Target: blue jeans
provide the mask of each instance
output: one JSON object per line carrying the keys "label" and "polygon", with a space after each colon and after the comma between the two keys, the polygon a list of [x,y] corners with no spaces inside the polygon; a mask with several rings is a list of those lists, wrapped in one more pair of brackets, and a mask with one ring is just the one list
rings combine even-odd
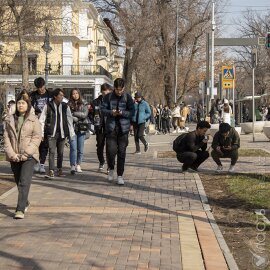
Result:
{"label": "blue jeans", "polygon": [[85,138],[85,134],[77,133],[70,141],[70,165],[80,165],[82,161],[83,157],[84,145]]}

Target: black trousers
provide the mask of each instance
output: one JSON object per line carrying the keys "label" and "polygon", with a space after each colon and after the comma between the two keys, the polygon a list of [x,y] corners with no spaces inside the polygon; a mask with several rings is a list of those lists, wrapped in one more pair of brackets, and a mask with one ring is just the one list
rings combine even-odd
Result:
{"label": "black trousers", "polygon": [[117,174],[118,176],[122,176],[124,172],[125,161],[126,155],[126,149],[128,145],[128,132],[127,134],[123,134],[119,131],[114,130],[114,131],[106,135],[106,141],[107,157],[108,167],[110,170],[114,170],[115,164],[115,158],[117,154]]}
{"label": "black trousers", "polygon": [[140,123],[142,124],[133,124],[134,135],[135,145],[136,147],[136,151],[140,152],[140,147],[139,140],[143,143],[144,147],[147,143],[144,137],[145,125],[145,123]]}
{"label": "black trousers", "polygon": [[12,171],[14,175],[15,180],[18,190],[18,199],[17,204],[16,211],[20,211],[24,212],[26,207],[28,203],[28,197],[32,179],[33,173],[33,167],[36,163],[35,159],[25,161],[21,162],[10,162]]}
{"label": "black trousers", "polygon": [[231,165],[235,165],[238,159],[238,149],[231,151],[224,151],[221,153],[217,151],[213,150],[211,153],[211,155],[214,161],[215,161],[217,165],[221,166],[222,164],[220,160],[220,158],[230,158],[231,160]]}
{"label": "black trousers", "polygon": [[106,138],[106,135],[101,131],[96,131],[96,139],[97,145],[96,143],[97,151],[97,156],[100,164],[103,165],[104,165],[105,161],[104,154],[104,150]]}
{"label": "black trousers", "polygon": [[177,154],[177,158],[179,162],[183,163],[183,167],[184,169],[188,169],[190,167],[198,168],[209,156],[209,155],[208,151],[203,151],[199,150],[195,152],[185,152]]}
{"label": "black trousers", "polygon": [[40,164],[44,164],[45,163],[49,148],[48,141],[48,136],[46,135],[45,134],[44,138],[39,147],[39,154]]}
{"label": "black trousers", "polygon": [[162,129],[163,133],[168,133],[166,132],[170,133],[170,119],[168,119],[162,118]]}

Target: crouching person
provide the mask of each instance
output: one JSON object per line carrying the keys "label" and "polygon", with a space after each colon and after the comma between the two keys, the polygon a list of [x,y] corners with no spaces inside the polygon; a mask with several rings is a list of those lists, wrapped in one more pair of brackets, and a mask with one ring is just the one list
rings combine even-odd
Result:
{"label": "crouching person", "polygon": [[18,190],[18,200],[14,219],[23,219],[25,211],[26,211],[29,205],[28,198],[33,172],[33,167],[39,160],[39,145],[40,145],[42,136],[41,127],[37,117],[30,113],[31,105],[29,98],[24,95],[19,95],[16,102],[16,110],[15,114],[8,115],[5,120],[6,128],[4,134],[4,142],[7,158],[10,162]]}
{"label": "crouching person", "polygon": [[222,162],[221,164],[220,158],[230,158],[231,160],[231,164],[229,169],[229,173],[234,171],[234,167],[238,159],[238,149],[240,146],[240,138],[237,131],[227,123],[221,123],[219,129],[219,130],[214,136],[212,144],[213,151],[211,152],[211,156],[218,166],[216,170],[216,172],[221,172],[223,169]]}
{"label": "crouching person", "polygon": [[[210,127],[210,124],[206,121],[202,121],[197,124],[196,130],[179,136],[179,141],[178,146],[176,146],[177,142],[177,138],[174,143],[174,147],[173,147],[176,152],[178,161],[181,163],[183,163],[182,170],[184,172],[190,169],[197,172],[199,166],[210,156],[207,150],[206,152],[208,139],[205,135],[207,131]],[[181,138],[182,135],[182,140]]]}

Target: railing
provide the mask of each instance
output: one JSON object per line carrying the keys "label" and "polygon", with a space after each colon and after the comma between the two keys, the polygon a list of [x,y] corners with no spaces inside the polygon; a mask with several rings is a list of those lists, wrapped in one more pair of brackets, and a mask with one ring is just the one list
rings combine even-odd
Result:
{"label": "railing", "polygon": [[[71,76],[80,75],[84,76],[91,75],[102,75],[106,76],[112,80],[112,76],[106,69],[99,65],[63,65],[65,66],[59,65],[49,65],[49,75],[64,75]],[[9,64],[1,65],[0,63],[0,75],[21,75],[22,73],[22,66],[20,65]],[[35,67],[29,67],[29,75],[45,75],[45,66],[42,66],[38,65]]]}

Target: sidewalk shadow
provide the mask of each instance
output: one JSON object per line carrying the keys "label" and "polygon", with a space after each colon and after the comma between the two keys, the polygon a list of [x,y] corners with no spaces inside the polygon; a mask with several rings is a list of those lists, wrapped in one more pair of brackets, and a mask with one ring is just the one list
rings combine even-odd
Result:
{"label": "sidewalk shadow", "polygon": [[[13,261],[20,263],[20,267],[17,268],[19,269],[31,269],[40,270],[44,270],[35,260],[29,257],[26,258],[18,256],[2,251],[0,251],[0,258],[7,258],[12,260]],[[4,268],[8,270],[10,268]]]}
{"label": "sidewalk shadow", "polygon": [[[0,213],[4,215],[9,217],[13,217],[14,216],[14,212],[16,208],[14,207],[8,207],[7,205],[0,203]],[[12,210],[13,210],[13,212],[9,211]]]}

